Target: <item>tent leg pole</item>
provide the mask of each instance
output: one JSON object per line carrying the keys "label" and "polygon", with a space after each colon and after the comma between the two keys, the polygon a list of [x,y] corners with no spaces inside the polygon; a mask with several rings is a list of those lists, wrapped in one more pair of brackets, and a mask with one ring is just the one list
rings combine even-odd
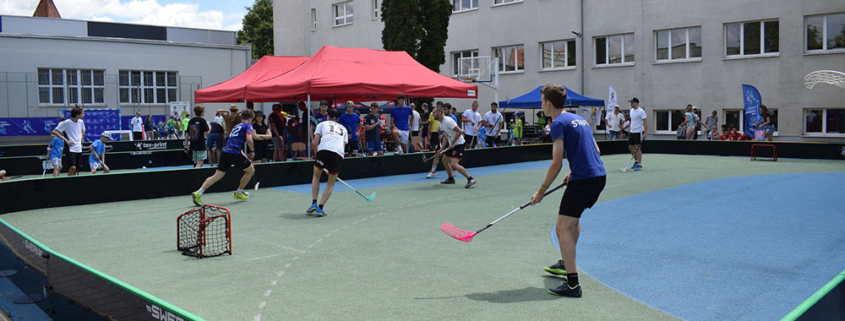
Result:
{"label": "tent leg pole", "polygon": [[307,154],[306,156],[309,160],[310,159],[310,155],[311,141],[312,137],[311,136],[311,126],[310,105],[311,101],[310,94],[308,94],[307,99],[306,111],[304,111],[305,115],[303,115],[303,118],[306,119],[308,125],[306,134],[308,139],[308,142],[306,150]]}

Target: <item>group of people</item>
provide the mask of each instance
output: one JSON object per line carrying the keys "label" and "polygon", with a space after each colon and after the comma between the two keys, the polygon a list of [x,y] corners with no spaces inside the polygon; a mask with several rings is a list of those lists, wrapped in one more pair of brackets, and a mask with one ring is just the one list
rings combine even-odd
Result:
{"label": "group of people", "polygon": [[[60,121],[56,128],[52,130],[52,137],[47,149],[47,158],[53,168],[53,177],[59,177],[62,167],[62,158],[66,144],[68,147],[68,161],[69,165],[68,176],[73,176],[78,175],[84,161],[82,154],[82,143],[85,136],[84,111],[81,107],[76,106],[71,109],[70,114],[71,118]],[[110,136],[103,133],[98,140],[94,141],[88,148],[90,153],[88,161],[91,174],[95,174],[101,167],[108,174],[109,169],[105,162],[106,144],[110,140]]]}

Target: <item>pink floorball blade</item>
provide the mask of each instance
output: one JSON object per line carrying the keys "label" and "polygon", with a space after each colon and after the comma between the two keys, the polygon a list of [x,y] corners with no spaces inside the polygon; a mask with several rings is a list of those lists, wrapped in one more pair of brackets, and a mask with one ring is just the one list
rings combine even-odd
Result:
{"label": "pink floorball blade", "polygon": [[472,232],[459,229],[451,225],[450,223],[446,222],[441,225],[441,230],[448,235],[460,241],[466,242],[470,242],[477,233],[478,232]]}

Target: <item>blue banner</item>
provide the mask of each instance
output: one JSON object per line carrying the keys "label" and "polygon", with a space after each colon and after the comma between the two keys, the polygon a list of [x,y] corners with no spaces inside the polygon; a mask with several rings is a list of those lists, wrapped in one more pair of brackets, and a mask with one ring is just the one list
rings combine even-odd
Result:
{"label": "blue banner", "polygon": [[58,123],[59,119],[56,117],[31,117],[27,118],[0,118],[0,137],[31,136],[49,136]]}
{"label": "blue banner", "polygon": [[[127,130],[132,130],[131,119],[135,117],[134,115],[132,116],[120,116],[121,120],[122,128],[120,129]],[[154,127],[156,127],[159,121],[164,122],[168,121],[166,115],[152,115]],[[146,115],[142,115],[142,120],[146,125],[147,120]]]}
{"label": "blue banner", "polygon": [[746,136],[755,137],[755,133],[758,129],[753,125],[759,121],[761,117],[759,108],[762,100],[759,91],[751,85],[743,84],[742,87],[744,98],[744,131]]}
{"label": "blue banner", "polygon": [[[90,109],[86,108],[83,119],[86,131],[85,136],[86,141],[94,141],[100,138],[103,131],[110,130],[120,130],[121,128],[120,109]],[[70,110],[64,108],[62,112],[65,118],[70,119]]]}

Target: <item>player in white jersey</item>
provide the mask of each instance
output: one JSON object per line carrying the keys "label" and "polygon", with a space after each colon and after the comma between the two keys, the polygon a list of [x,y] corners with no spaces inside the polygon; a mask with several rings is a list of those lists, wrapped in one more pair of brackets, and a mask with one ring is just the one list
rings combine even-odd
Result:
{"label": "player in white jersey", "polygon": [[[312,149],[317,150],[315,163],[312,180],[312,204],[306,211],[306,213],[322,217],[327,215],[324,211],[324,206],[333,192],[333,188],[340,169],[344,154],[346,142],[348,143],[349,135],[344,126],[338,123],[339,113],[337,109],[332,108],[328,110],[328,120],[317,124],[312,141]],[[322,198],[318,205],[317,200],[319,193],[320,179],[324,168],[328,173],[328,181],[326,189],[324,190]]]}
{"label": "player in white jersey", "polygon": [[438,155],[442,154],[444,159],[443,164],[449,177],[440,184],[455,184],[453,173],[453,168],[467,178],[467,183],[464,188],[469,188],[477,182],[467,171],[464,167],[459,164],[465,148],[465,142],[463,132],[453,118],[449,117],[444,117],[444,113],[442,107],[436,107],[433,113],[436,120],[440,121],[440,128],[446,136],[448,145],[447,147],[448,151],[442,149],[438,151]]}

